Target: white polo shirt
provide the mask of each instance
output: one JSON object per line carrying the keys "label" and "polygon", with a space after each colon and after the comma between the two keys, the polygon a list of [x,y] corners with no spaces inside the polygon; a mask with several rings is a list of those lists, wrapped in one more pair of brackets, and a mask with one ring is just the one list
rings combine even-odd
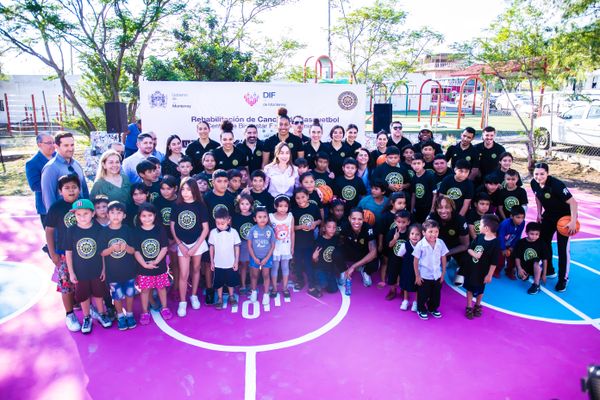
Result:
{"label": "white polo shirt", "polygon": [[418,267],[421,278],[429,280],[436,280],[440,278],[442,273],[441,261],[441,257],[446,255],[449,251],[446,245],[441,239],[437,239],[434,248],[429,244],[425,238],[422,238],[416,245],[413,251],[413,256],[419,259],[418,263]]}
{"label": "white polo shirt", "polygon": [[209,245],[214,246],[214,258],[215,268],[228,269],[232,268],[235,261],[235,246],[239,246],[241,242],[238,232],[234,228],[230,227],[227,230],[219,231],[218,228],[213,228],[209,235],[208,241]]}

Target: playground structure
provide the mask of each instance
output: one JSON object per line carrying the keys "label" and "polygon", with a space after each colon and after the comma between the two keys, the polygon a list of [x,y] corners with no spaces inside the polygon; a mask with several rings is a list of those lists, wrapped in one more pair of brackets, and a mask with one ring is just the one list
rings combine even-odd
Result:
{"label": "playground structure", "polygon": [[[332,59],[326,55],[322,55],[317,57],[315,61],[314,68],[315,75],[314,82],[317,83],[322,79],[326,79],[333,80],[334,74],[334,68]],[[309,56],[305,61],[303,69],[303,82],[307,84],[308,61],[316,56]],[[325,78],[323,78],[323,72],[325,68],[326,72]]]}
{"label": "playground structure", "polygon": [[56,99],[47,99],[43,91],[41,99],[33,94],[29,95],[15,95],[3,93],[3,109],[0,109],[5,115],[6,131],[11,136],[15,133],[23,134],[27,133],[36,135],[45,132],[52,132],[63,129],[63,122],[68,113],[67,104],[63,96],[58,95]]}

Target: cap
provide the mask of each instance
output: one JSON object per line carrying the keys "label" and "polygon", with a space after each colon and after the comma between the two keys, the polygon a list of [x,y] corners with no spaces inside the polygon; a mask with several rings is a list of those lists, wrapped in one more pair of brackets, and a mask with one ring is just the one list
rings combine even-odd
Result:
{"label": "cap", "polygon": [[80,209],[88,209],[92,211],[94,211],[94,206],[92,202],[88,199],[78,199],[78,200],[74,202],[72,206],[71,211],[74,211]]}
{"label": "cap", "polygon": [[421,129],[420,132],[421,133],[427,132],[431,134],[433,134],[433,131],[429,128],[425,127]]}

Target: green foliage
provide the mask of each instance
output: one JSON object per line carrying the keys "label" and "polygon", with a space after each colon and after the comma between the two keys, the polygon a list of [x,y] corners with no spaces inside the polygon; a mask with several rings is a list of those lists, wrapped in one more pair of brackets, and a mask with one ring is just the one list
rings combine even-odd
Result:
{"label": "green foliage", "polygon": [[[66,129],[78,131],[83,133],[88,136],[92,130],[87,125],[81,116],[77,115],[73,116],[69,115],[63,120],[63,124]],[[105,117],[103,113],[96,113],[90,114],[88,116],[92,122],[95,128],[94,130],[106,130],[106,122]]]}

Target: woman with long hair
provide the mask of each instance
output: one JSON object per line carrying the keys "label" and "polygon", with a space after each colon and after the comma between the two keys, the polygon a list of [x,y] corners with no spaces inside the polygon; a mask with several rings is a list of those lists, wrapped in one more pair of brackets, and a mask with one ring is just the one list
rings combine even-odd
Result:
{"label": "woman with long hair", "polygon": [[291,197],[298,178],[298,168],[292,164],[291,150],[285,142],[280,142],[275,148],[273,161],[264,167],[264,171],[267,178],[265,184],[268,188],[269,193],[275,198],[280,195],[284,195]]}
{"label": "woman with long hair", "polygon": [[168,175],[173,176],[179,179],[181,175],[177,168],[179,162],[183,156],[182,151],[182,143],[181,139],[178,135],[174,134],[168,137],[166,143],[166,150],[164,159],[161,163],[162,173],[163,176]]}
{"label": "woman with long hair", "polygon": [[131,190],[131,184],[128,178],[123,172],[121,167],[122,159],[120,154],[114,150],[108,150],[101,155],[99,162],[98,168],[93,186],[90,193],[90,198],[95,198],[98,194],[106,195],[110,201],[118,201],[122,203],[127,207],[131,202],[130,192]]}

